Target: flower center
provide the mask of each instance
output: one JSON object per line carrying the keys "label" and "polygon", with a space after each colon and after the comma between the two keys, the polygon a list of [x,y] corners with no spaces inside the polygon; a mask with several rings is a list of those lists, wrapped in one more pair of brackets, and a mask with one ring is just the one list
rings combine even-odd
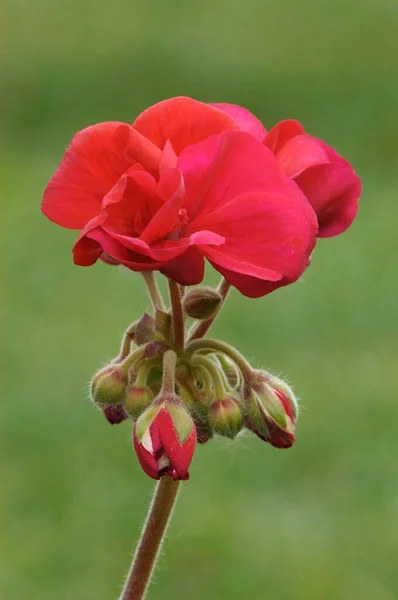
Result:
{"label": "flower center", "polygon": [[167,240],[176,241],[180,240],[183,235],[185,226],[188,224],[189,220],[187,210],[183,208],[179,210],[177,218],[178,218],[178,222],[166,237]]}

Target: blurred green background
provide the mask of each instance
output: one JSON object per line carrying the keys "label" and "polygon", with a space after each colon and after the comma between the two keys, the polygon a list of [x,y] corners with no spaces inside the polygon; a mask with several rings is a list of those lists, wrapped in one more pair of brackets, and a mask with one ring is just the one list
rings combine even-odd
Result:
{"label": "blurred green background", "polygon": [[271,4],[260,0],[183,2],[179,1],[83,0],[58,3],[48,0],[6,0],[6,62],[3,72],[7,98],[3,249],[7,306],[5,329],[4,453],[3,490],[5,513],[4,599],[64,600],[117,598],[154,484],[139,468],[131,447],[129,422],[111,428],[87,400],[87,383],[95,370],[116,353],[123,328],[149,305],[139,275],[101,264],[89,269],[72,266],[71,247],[77,234],[53,226],[40,213],[41,195],[74,131],[101,120],[131,121],[142,109],[168,96],[190,95],[204,101],[233,102],[247,106],[270,127],[281,118],[301,119],[309,132],[325,139],[351,161],[363,179],[363,198],[357,222],[343,237],[320,241],[311,267],[299,283],[254,302],[233,293],[213,332],[239,347],[254,363],[289,377],[302,401],[296,447],[281,452],[246,434],[233,443],[220,439],[198,449],[148,598],[206,600],[257,598],[277,600],[392,600],[398,597],[398,498],[397,307],[396,223],[398,219],[398,9],[395,0],[283,0]]}

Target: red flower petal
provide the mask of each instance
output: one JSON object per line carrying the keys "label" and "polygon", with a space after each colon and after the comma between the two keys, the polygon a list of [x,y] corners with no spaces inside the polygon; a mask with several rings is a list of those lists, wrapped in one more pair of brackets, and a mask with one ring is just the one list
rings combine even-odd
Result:
{"label": "red flower petal", "polygon": [[329,157],[324,144],[312,136],[305,134],[301,134],[293,137],[286,142],[276,153],[277,160],[284,174],[290,177],[294,177],[308,167],[312,165],[329,162]]}
{"label": "red flower petal", "polygon": [[173,231],[176,225],[179,226],[179,214],[181,210],[184,197],[184,183],[181,172],[177,169],[168,169],[163,172],[159,183],[158,190],[159,195],[164,197],[167,200],[154,215],[140,235],[141,239],[149,244],[155,241],[163,238]]}
{"label": "red flower petal", "polygon": [[200,284],[204,277],[204,259],[199,249],[195,246],[191,246],[184,253],[172,260],[166,263],[166,265],[160,268],[160,272],[176,282],[186,286]]}
{"label": "red flower petal", "polygon": [[238,105],[223,103],[213,103],[210,105],[223,111],[229,115],[234,121],[240,130],[248,133],[254,137],[257,141],[262,142],[266,136],[267,132],[262,122],[247,109]]}
{"label": "red flower petal", "polygon": [[297,135],[304,133],[304,128],[297,120],[285,120],[276,124],[268,133],[263,143],[276,154],[284,145],[288,140]]}
{"label": "red flower petal", "polygon": [[80,237],[73,248],[74,264],[81,266],[89,266],[95,263],[101,255],[103,251],[120,263],[135,271],[153,270],[158,269],[162,266],[162,262],[156,261],[145,255],[127,248],[119,241],[110,236],[101,228],[91,229],[87,234]]}
{"label": "red flower petal", "polygon": [[211,135],[216,134],[228,129],[238,129],[237,125],[226,113],[206,104],[187,97],[176,97],[158,103],[145,110],[133,123],[133,127],[159,148],[163,149],[168,139],[171,143],[173,148],[177,155],[186,147],[207,138]]}
{"label": "red flower petal", "polygon": [[210,262],[214,268],[224,276],[227,281],[244,295],[251,298],[257,298],[262,297],[280,288],[293,283],[301,276],[305,269],[305,267],[293,278],[283,277],[277,281],[273,281],[256,278],[248,275],[243,275],[240,273],[226,269],[214,263],[210,259]]}
{"label": "red flower petal", "polygon": [[193,421],[191,432],[185,441],[181,444],[179,441],[173,420],[168,410],[164,408],[158,414],[157,419],[159,426],[159,432],[161,444],[169,460],[171,465],[180,479],[187,479],[189,467],[192,461],[196,443],[196,431]]}
{"label": "red flower petal", "polygon": [[301,274],[307,264],[309,254],[314,246],[317,229],[316,217],[305,197],[293,182],[281,175],[277,162],[271,152],[244,132],[226,132],[185,150],[181,155],[178,164],[183,172],[186,186],[185,205],[191,214],[191,221],[187,227],[187,234],[197,230],[209,230],[225,238],[225,243],[217,248],[202,247],[201,252],[223,273],[232,272],[255,279],[255,287],[250,287],[250,279],[239,279],[241,292],[249,296],[258,293],[258,280],[279,281],[286,277],[293,280]]}
{"label": "red flower petal", "polygon": [[184,150],[179,157],[178,166],[183,173],[186,189],[184,204],[191,222],[195,218],[195,230],[200,229],[199,218],[205,217],[239,196],[246,195],[250,193],[279,192],[284,188],[286,179],[282,174],[276,160],[271,151],[256,141],[248,133],[227,131],[216,136],[212,136],[206,140]]}
{"label": "red flower petal", "polygon": [[[142,468],[147,475],[154,479],[159,479],[160,474],[159,472],[158,459],[155,455],[160,451],[160,440],[154,439],[154,435],[158,434],[157,427],[151,434],[148,432],[148,437],[150,434],[150,444],[152,446],[149,451],[142,442],[137,439],[136,430],[137,426],[135,423],[133,431],[133,442],[135,451]],[[145,441],[149,445],[149,439]]]}
{"label": "red flower petal", "polygon": [[130,133],[130,127],[126,124],[115,122],[107,122],[89,127],[77,133],[66,151],[58,168],[47,186],[43,196],[42,209],[44,213],[49,219],[66,228],[77,229],[83,228],[87,222],[99,213],[102,200],[122,174],[126,171],[131,164],[125,157],[125,152],[128,145]]}
{"label": "red flower petal", "polygon": [[151,171],[157,171],[161,154],[158,149],[129,125],[118,122],[105,122],[85,129],[77,133],[68,147],[58,168],[47,186],[43,196],[42,209],[46,216],[61,226],[74,229],[83,228],[87,222],[100,212],[102,201],[125,171],[135,164],[134,169],[140,169],[138,162]]}
{"label": "red flower petal", "polygon": [[329,237],[341,234],[350,226],[356,216],[361,189],[361,181],[355,174],[350,166],[347,166],[343,163],[324,163],[322,164],[314,165],[304,170],[295,180],[316,212],[319,224],[319,237]]}

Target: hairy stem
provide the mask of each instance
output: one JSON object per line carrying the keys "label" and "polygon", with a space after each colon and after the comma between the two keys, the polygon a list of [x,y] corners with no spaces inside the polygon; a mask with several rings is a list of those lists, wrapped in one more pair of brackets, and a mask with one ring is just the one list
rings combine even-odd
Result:
{"label": "hairy stem", "polygon": [[172,339],[173,347],[177,352],[183,350],[185,339],[185,326],[181,300],[180,287],[174,280],[168,279],[172,314]]}
{"label": "hairy stem", "polygon": [[217,310],[214,315],[210,318],[199,322],[192,327],[188,335],[189,341],[203,337],[212,326],[220,311],[226,299],[230,289],[230,285],[224,277],[220,282],[217,290],[221,296],[222,300]]}
{"label": "hairy stem", "polygon": [[119,600],[141,600],[145,598],[146,592],[151,579],[162,544],[167,527],[170,520],[177,496],[180,482],[179,480],[175,481],[170,476],[163,476],[159,481],[156,488],[136,551],[121,595]]}
{"label": "hairy stem", "polygon": [[171,350],[167,350],[163,356],[162,388],[161,393],[165,395],[170,394],[174,394],[175,388],[175,372],[177,357],[175,352]]}
{"label": "hairy stem", "polygon": [[153,271],[143,271],[142,274],[144,278],[152,304],[154,309],[165,310],[165,305],[160,291]]}

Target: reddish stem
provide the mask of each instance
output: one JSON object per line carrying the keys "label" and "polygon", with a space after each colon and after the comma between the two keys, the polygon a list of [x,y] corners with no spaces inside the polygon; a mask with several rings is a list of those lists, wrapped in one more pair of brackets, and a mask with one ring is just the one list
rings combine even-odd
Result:
{"label": "reddish stem", "polygon": [[142,533],[140,541],[137,548],[121,595],[119,600],[142,600],[145,596],[156,562],[173,509],[176,500],[180,482],[179,480],[175,481],[170,476],[163,476],[158,482]]}

